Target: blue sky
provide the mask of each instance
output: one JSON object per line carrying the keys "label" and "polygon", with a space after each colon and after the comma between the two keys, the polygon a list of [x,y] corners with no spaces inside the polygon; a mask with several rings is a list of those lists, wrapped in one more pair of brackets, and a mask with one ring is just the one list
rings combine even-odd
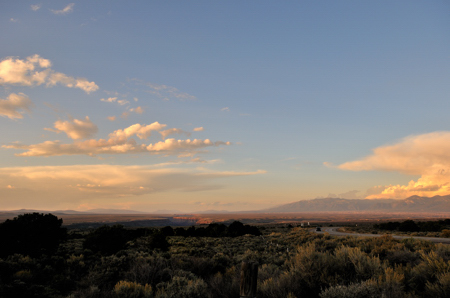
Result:
{"label": "blue sky", "polygon": [[231,210],[255,210],[293,201],[331,196],[351,198],[404,198],[414,194],[427,196],[449,194],[450,170],[449,94],[450,34],[449,2],[443,1],[323,1],[319,2],[233,1],[214,2],[204,1],[75,1],[20,1],[0,4],[0,41],[0,123],[2,130],[0,157],[0,190],[2,209],[31,208],[64,209],[117,208],[145,210],[172,209],[191,211],[212,209]]}

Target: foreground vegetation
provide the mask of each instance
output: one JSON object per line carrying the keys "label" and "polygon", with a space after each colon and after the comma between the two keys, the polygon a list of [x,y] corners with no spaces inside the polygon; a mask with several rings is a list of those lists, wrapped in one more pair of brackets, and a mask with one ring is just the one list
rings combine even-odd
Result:
{"label": "foreground vegetation", "polygon": [[259,262],[258,285],[258,298],[279,297],[450,297],[450,246],[410,239],[399,241],[387,236],[374,238],[334,237],[326,234],[317,234],[302,228],[280,225],[250,227],[237,222],[227,226],[215,224],[200,228],[125,229],[121,226],[102,227],[92,231],[66,231],[61,226],[61,221],[51,215],[23,215],[0,225],[0,238],[10,240],[1,246],[0,253],[0,297],[219,297],[239,297],[239,284],[240,264],[245,260]]}

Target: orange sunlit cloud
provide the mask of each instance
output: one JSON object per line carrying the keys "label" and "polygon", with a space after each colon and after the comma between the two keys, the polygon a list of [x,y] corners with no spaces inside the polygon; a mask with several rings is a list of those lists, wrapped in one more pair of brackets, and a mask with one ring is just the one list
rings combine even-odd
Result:
{"label": "orange sunlit cloud", "polygon": [[12,119],[23,119],[23,112],[30,112],[30,108],[33,104],[26,94],[20,93],[19,94],[11,93],[7,99],[0,99],[0,115]]}
{"label": "orange sunlit cloud", "polygon": [[[15,155],[20,156],[50,156],[73,155],[87,155],[92,156],[102,154],[152,153],[157,154],[192,156],[196,154],[200,148],[232,145],[230,142],[217,141],[213,142],[208,139],[178,140],[172,138],[149,144],[138,144],[132,136],[137,136],[140,140],[149,138],[153,131],[159,131],[168,125],[157,122],[147,125],[135,124],[123,129],[119,129],[109,134],[109,139],[91,139],[83,141],[75,141],[70,144],[65,144],[58,141],[46,141],[42,143],[30,145],[25,145],[17,143],[9,145],[3,145],[2,148],[27,150],[26,151]],[[96,130],[96,126],[92,126],[88,117],[83,121],[77,121],[78,124],[66,122],[56,122],[55,127],[60,131],[66,132],[70,137],[74,139],[87,135],[87,133],[80,135],[81,130],[79,128],[80,124],[91,127],[88,134]]]}
{"label": "orange sunlit cloud", "polygon": [[450,132],[442,131],[407,137],[395,144],[378,147],[373,150],[373,154],[359,160],[344,163],[338,166],[338,169],[356,171],[367,171],[371,170],[386,171],[394,171],[411,175],[422,175],[417,181],[411,181],[406,185],[389,185],[379,194],[370,195],[366,198],[388,198],[403,199],[413,195],[424,196],[446,195],[450,194]]}
{"label": "orange sunlit cloud", "polygon": [[94,92],[100,88],[94,82],[90,82],[85,78],[76,78],[68,76],[62,73],[56,72],[51,69],[51,61],[43,58],[38,55],[32,55],[23,60],[9,57],[0,62],[0,84],[5,84],[27,86],[36,86],[44,84],[48,87],[51,87],[60,84],[69,88],[77,88],[81,89],[87,93]]}

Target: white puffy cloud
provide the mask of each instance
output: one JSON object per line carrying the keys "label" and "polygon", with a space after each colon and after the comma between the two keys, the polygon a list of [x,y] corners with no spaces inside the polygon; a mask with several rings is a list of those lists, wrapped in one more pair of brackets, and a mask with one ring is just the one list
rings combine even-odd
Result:
{"label": "white puffy cloud", "polygon": [[158,122],[154,122],[154,123],[147,125],[135,124],[128,127],[124,129],[120,129],[115,131],[109,135],[110,139],[119,140],[124,140],[134,135],[138,136],[139,139],[144,139],[148,138],[151,134],[152,131],[158,131],[162,129],[168,125],[164,124],[161,124]]}
{"label": "white puffy cloud", "polygon": [[98,132],[98,127],[90,120],[87,115],[84,120],[74,119],[67,121],[63,121],[59,120],[54,123],[54,126],[57,131],[61,131],[66,133],[68,137],[75,140],[78,139],[82,139],[90,137]]}
{"label": "white puffy cloud", "polygon": [[359,160],[344,163],[338,166],[339,169],[357,171],[367,171],[371,170],[384,171],[393,171],[411,175],[422,175],[417,181],[412,180],[406,185],[394,185],[384,186],[384,190],[379,194],[368,195],[368,198],[396,198],[400,199],[415,195],[423,196],[446,195],[450,194],[450,132],[446,131],[442,131],[407,137],[394,144],[378,147],[373,150],[373,154]]}
{"label": "white puffy cloud", "polygon": [[17,94],[11,93],[7,99],[0,99],[0,115],[12,119],[23,118],[23,113],[28,112],[33,105],[31,101],[25,94],[21,93]]}
{"label": "white puffy cloud", "polygon": [[100,154],[146,153],[172,155],[177,155],[180,157],[191,157],[198,153],[199,149],[207,147],[229,145],[232,143],[219,141],[213,142],[208,139],[202,140],[195,139],[182,140],[168,139],[162,142],[148,144],[138,144],[132,136],[137,136],[140,140],[149,138],[153,131],[159,131],[167,125],[156,122],[149,125],[134,124],[124,129],[120,129],[109,134],[109,139],[91,139],[83,141],[76,141],[71,144],[65,144],[58,141],[47,141],[42,143],[30,145],[24,145],[17,143],[9,145],[3,145],[2,148],[25,150],[27,151],[16,155],[19,156],[47,156],[70,155],[78,155],[80,154],[93,156]]}
{"label": "white puffy cloud", "polygon": [[51,11],[55,14],[64,15],[72,12],[73,10],[74,5],[76,4],[73,3],[68,4],[67,6],[60,10],[55,10],[51,9]]}
{"label": "white puffy cloud", "polygon": [[76,78],[68,76],[62,73],[56,72],[51,69],[51,61],[43,58],[36,54],[37,55],[30,56],[23,60],[11,57],[6,58],[0,62],[0,84],[4,85],[8,84],[26,86],[37,86],[45,84],[48,88],[58,84],[71,88],[78,88],[88,93],[96,91],[99,87],[94,82],[90,82],[85,78]]}

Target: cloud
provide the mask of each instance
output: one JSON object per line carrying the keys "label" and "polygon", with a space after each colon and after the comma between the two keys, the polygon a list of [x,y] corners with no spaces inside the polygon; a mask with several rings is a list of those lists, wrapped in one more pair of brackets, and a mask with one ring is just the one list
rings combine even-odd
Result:
{"label": "cloud", "polygon": [[343,170],[362,171],[393,171],[411,175],[422,175],[417,181],[411,181],[406,185],[393,185],[385,186],[381,194],[377,194],[369,195],[368,198],[406,198],[413,195],[425,196],[444,195],[450,194],[450,132],[446,131],[442,131],[407,137],[394,144],[379,147],[374,149],[372,154],[362,159],[341,164],[336,167]]}
{"label": "cloud", "polygon": [[204,131],[204,128],[202,127],[197,127],[192,130],[195,132]]}
{"label": "cloud", "polygon": [[149,88],[146,92],[154,95],[164,100],[177,99],[182,101],[187,100],[194,100],[198,99],[194,96],[184,92],[179,91],[177,88],[165,85],[162,85],[149,82],[145,82],[141,80],[137,79],[131,79],[132,82],[133,80],[136,84],[141,85],[143,85]]}
{"label": "cloud", "polygon": [[34,11],[36,11],[40,9],[42,5],[41,4],[38,4],[34,5],[30,5],[30,8]]}
{"label": "cloud", "polygon": [[70,13],[73,11],[73,8],[75,4],[73,3],[68,4],[67,6],[60,10],[55,10],[51,9],[51,10],[54,14],[63,15]]}
{"label": "cloud", "polygon": [[120,105],[124,105],[129,104],[129,101],[124,99],[118,100],[117,97],[110,97],[106,99],[104,98],[99,99],[104,102],[114,103],[115,102],[119,104]]}
{"label": "cloud", "polygon": [[101,98],[100,101],[107,102],[111,102],[109,103],[116,102],[117,98],[118,97],[110,97],[106,99],[105,98]]}
{"label": "cloud", "polygon": [[360,160],[343,163],[337,167],[341,169],[355,171],[370,170],[395,171],[407,174],[416,175],[420,174],[431,167],[439,164],[446,165],[450,165],[450,132],[444,131],[406,137],[396,144],[383,146],[374,149],[372,154]]}
{"label": "cloud", "polygon": [[109,116],[106,118],[110,121],[115,121],[116,120],[116,116]]}
{"label": "cloud", "polygon": [[121,129],[117,130],[110,134],[109,135],[110,139],[118,140],[123,141],[130,137],[134,135],[138,136],[141,139],[145,139],[149,137],[150,137],[152,131],[158,131],[166,127],[168,125],[164,124],[160,124],[159,122],[154,122],[154,123],[147,125],[136,124],[132,125],[125,129],[121,130]]}
{"label": "cloud", "polygon": [[[225,178],[262,174],[264,171],[248,172],[229,172],[207,171],[199,169],[156,168],[149,166],[133,165],[129,166],[113,165],[74,165],[70,166],[52,166],[10,167],[0,168],[0,180],[4,184],[0,188],[0,196],[8,206],[42,206],[48,205],[57,208],[58,204],[71,204],[77,206],[83,203],[99,201],[106,205],[119,200],[123,202],[124,198],[129,197],[138,200],[140,196],[172,191],[190,192],[221,188],[223,185],[212,185],[211,182]],[[142,200],[151,200],[150,196],[145,196]]]}
{"label": "cloud", "polygon": [[29,98],[25,94],[21,93],[17,94],[11,93],[7,99],[0,99],[0,115],[12,119],[23,119],[23,112],[29,112],[33,104]]}
{"label": "cloud", "polygon": [[43,58],[36,54],[37,55],[30,56],[23,60],[11,57],[6,58],[0,62],[0,84],[4,85],[8,84],[12,85],[31,86],[38,86],[44,84],[48,87],[51,87],[60,84],[66,87],[73,88],[78,88],[88,93],[96,91],[99,87],[94,82],[90,82],[85,78],[76,78],[68,76],[62,73],[56,72],[51,69],[51,61]]}
{"label": "cloud", "polygon": [[225,107],[220,110],[224,112],[229,112],[230,110],[230,108],[229,107]]}
{"label": "cloud", "polygon": [[109,134],[109,139],[91,139],[83,141],[76,141],[71,144],[65,144],[58,141],[46,141],[42,143],[30,145],[24,145],[17,143],[2,146],[2,148],[25,150],[27,151],[16,155],[19,156],[49,156],[72,155],[87,155],[92,156],[102,154],[118,154],[141,153],[161,154],[170,155],[177,155],[180,157],[188,157],[199,153],[199,149],[208,147],[230,145],[232,143],[219,141],[213,142],[208,139],[202,140],[197,139],[191,140],[182,140],[168,139],[162,142],[146,144],[138,144],[132,136],[135,136],[142,140],[150,137],[152,132],[162,130],[166,125],[155,122],[149,125],[134,124],[124,129],[120,129]]}
{"label": "cloud", "polygon": [[130,108],[129,110],[130,112],[134,112],[138,114],[143,114],[144,110],[141,106],[136,107],[138,108]]}
{"label": "cloud", "polygon": [[67,121],[63,121],[59,120],[54,123],[54,126],[57,131],[61,131],[66,133],[68,137],[75,140],[80,139],[84,139],[93,136],[98,131],[98,127],[90,120],[87,115],[84,120],[74,119]]}
{"label": "cloud", "polygon": [[18,22],[18,19],[12,18],[10,18],[10,21],[13,22]]}
{"label": "cloud", "polygon": [[172,138],[157,143],[148,145],[146,148],[148,151],[155,152],[160,152],[189,151],[195,149],[212,146],[228,145],[232,144],[229,142],[223,142],[219,141],[217,142],[213,142],[208,139],[202,140],[198,139],[190,140],[191,139],[183,140],[176,140]]}
{"label": "cloud", "polygon": [[190,133],[185,131],[178,128],[172,128],[170,129],[169,129],[162,131],[159,132],[164,140],[167,136],[174,134],[186,134],[188,136],[192,135]]}

